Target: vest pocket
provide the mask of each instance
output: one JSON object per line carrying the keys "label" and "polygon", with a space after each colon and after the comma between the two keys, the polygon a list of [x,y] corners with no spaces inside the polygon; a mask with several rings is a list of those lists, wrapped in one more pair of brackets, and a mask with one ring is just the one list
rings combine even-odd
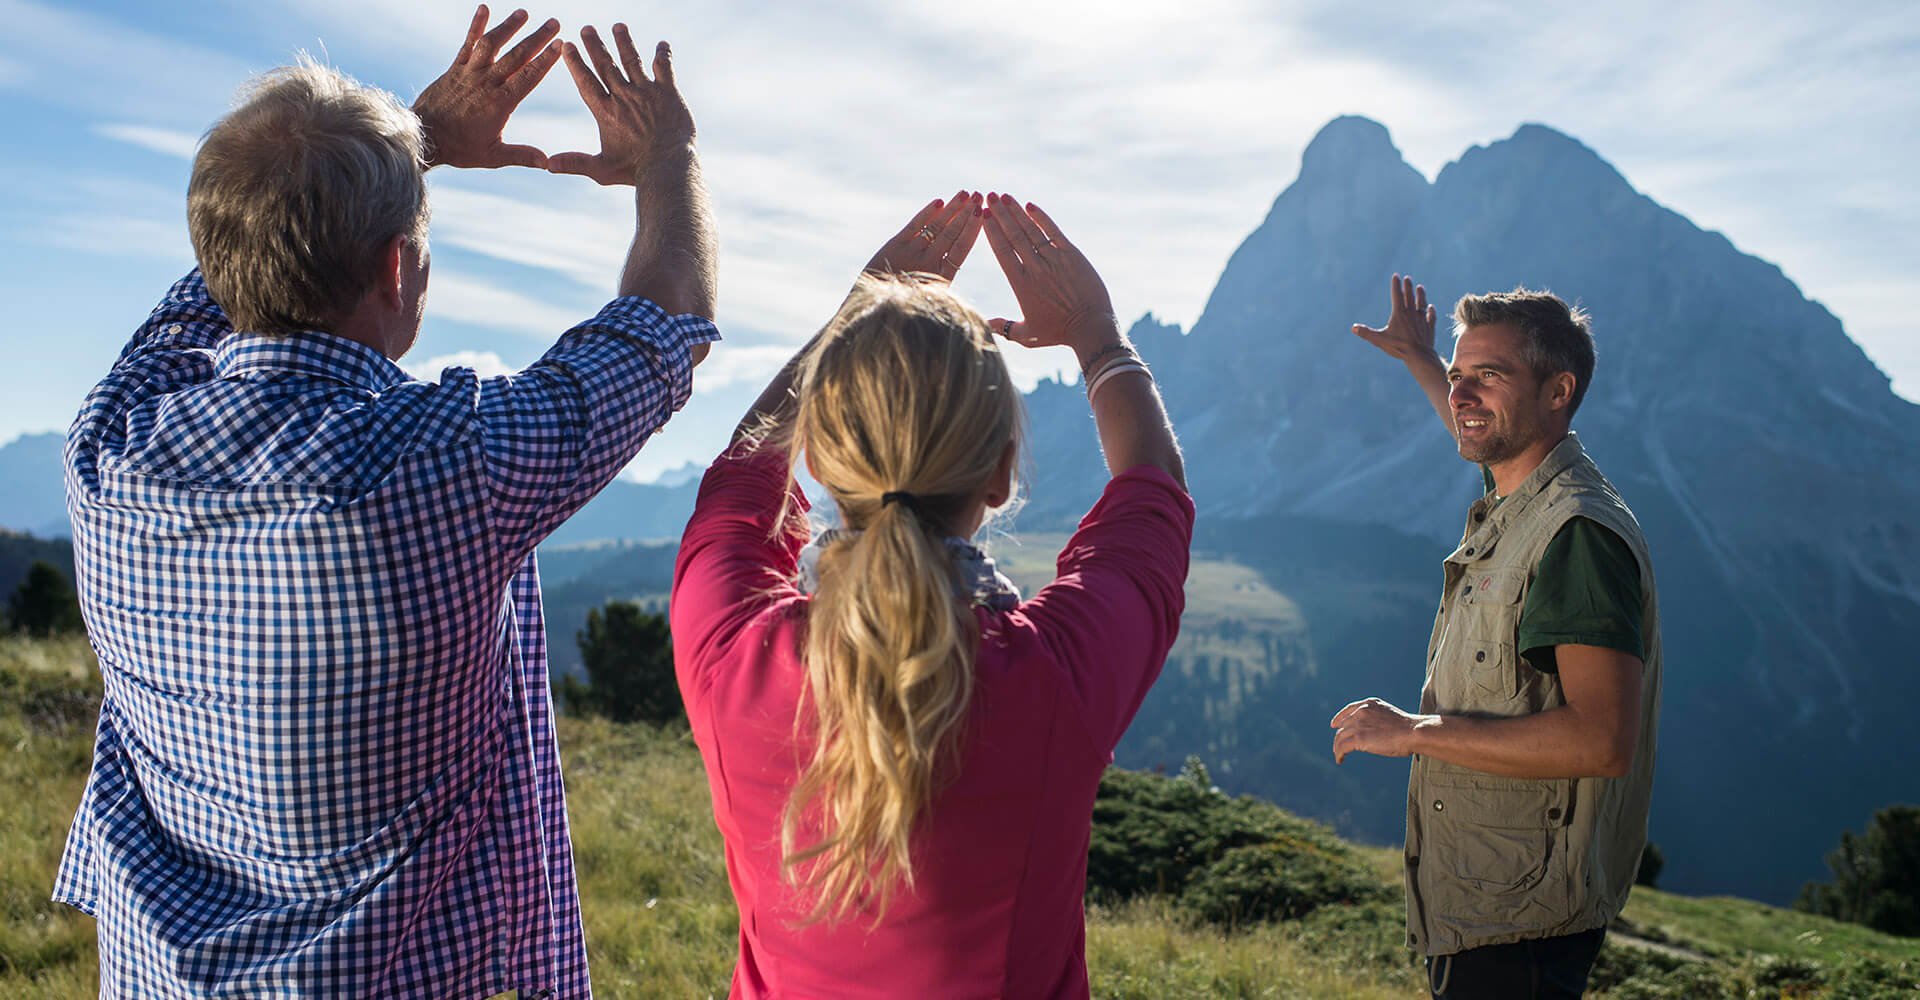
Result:
{"label": "vest pocket", "polygon": [[1566,831],[1570,799],[1570,782],[1511,779],[1474,772],[1429,771],[1424,787],[1424,863],[1442,868],[1451,887],[1435,887],[1445,903],[1436,907],[1465,922],[1545,924],[1565,917],[1571,903],[1567,872]]}
{"label": "vest pocket", "polygon": [[1492,703],[1505,703],[1514,697],[1518,690],[1518,674],[1512,642],[1468,638],[1462,644],[1462,655],[1470,685],[1471,704],[1475,707],[1493,708]]}

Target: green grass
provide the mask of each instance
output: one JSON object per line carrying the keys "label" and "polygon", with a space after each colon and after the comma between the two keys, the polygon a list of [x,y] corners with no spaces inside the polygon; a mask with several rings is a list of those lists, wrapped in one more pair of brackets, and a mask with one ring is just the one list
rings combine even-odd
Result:
{"label": "green grass", "polygon": [[[685,731],[564,718],[559,726],[569,790],[569,808],[596,991],[606,997],[724,997],[736,946],[736,921],[699,757]],[[9,805],[0,811],[0,998],[88,998],[97,992],[92,921],[46,898],[91,755],[91,706],[99,691],[84,641],[33,642],[0,638],[0,783]],[[1225,932],[1163,898],[1088,909],[1088,963],[1095,997],[1123,998],[1410,997],[1420,995],[1420,967],[1400,943],[1404,931],[1398,902],[1324,906],[1301,918]],[[1658,952],[1613,936],[1595,972],[1595,995],[1625,1000],[1707,997],[1891,997],[1920,995],[1920,943],[1737,899],[1701,899],[1637,890],[1622,928],[1668,949]],[[1397,851],[1362,847],[1357,852],[1389,888],[1399,884]]]}

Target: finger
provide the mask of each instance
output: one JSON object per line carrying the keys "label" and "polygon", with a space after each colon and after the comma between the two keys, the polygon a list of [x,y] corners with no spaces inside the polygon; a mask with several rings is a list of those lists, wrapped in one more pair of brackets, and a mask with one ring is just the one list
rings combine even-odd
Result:
{"label": "finger", "polygon": [[956,271],[974,246],[984,221],[978,195],[976,194],[960,202],[964,214],[941,250],[944,257]]}
{"label": "finger", "polygon": [[505,79],[517,73],[542,52],[551,41],[559,35],[560,25],[557,19],[548,19],[533,33],[518,43],[493,65],[496,78]]}
{"label": "finger", "polygon": [[594,27],[588,26],[582,30],[582,41],[588,56],[603,82],[610,92],[617,84],[628,82]]}
{"label": "finger", "polygon": [[528,64],[506,82],[505,89],[509,96],[516,104],[537,86],[559,60],[564,49],[564,45],[550,43]]}
{"label": "finger", "polygon": [[1344,725],[1351,717],[1370,703],[1372,699],[1368,698],[1349,703],[1336,713],[1330,723],[1331,727],[1338,728]]}
{"label": "finger", "polygon": [[1007,215],[1015,229],[1036,254],[1047,245],[1047,238],[1034,221],[1026,208],[1011,199],[1007,199]]}
{"label": "finger", "polygon": [[896,245],[905,246],[909,240],[918,239],[921,231],[930,227],[937,218],[945,203],[942,199],[935,198],[917,212],[889,243],[890,247]]}
{"label": "finger", "polygon": [[990,329],[993,334],[1007,340],[1024,344],[1028,342],[1029,336],[1025,322],[1020,320],[1014,320],[1003,318],[995,318],[987,321]]}
{"label": "finger", "polygon": [[1011,282],[1025,274],[1026,265],[1015,246],[1014,237],[1009,230],[1009,224],[1004,216],[1009,206],[996,196],[990,197],[982,231],[1004,272]]}
{"label": "finger", "polygon": [[620,60],[629,79],[637,82],[648,79],[638,52],[634,44],[628,27],[623,23],[616,23],[613,27],[613,33]]}
{"label": "finger", "polygon": [[1047,238],[1056,245],[1071,248],[1072,244],[1048,214],[1036,204],[1030,203],[1027,207]]}
{"label": "finger", "polygon": [[1437,321],[1437,311],[1436,307],[1432,305],[1428,305],[1426,311],[1426,324],[1429,329],[1435,328]]}
{"label": "finger", "polygon": [[545,167],[550,173],[593,176],[601,158],[597,155],[580,152],[565,152],[550,155],[546,159]]}
{"label": "finger", "polygon": [[1426,291],[1423,285],[1415,286],[1414,303],[1414,310],[1416,314],[1429,312],[1429,306]]}
{"label": "finger", "polygon": [[531,145],[515,144],[502,144],[496,148],[500,166],[519,166],[537,168],[544,168],[548,166],[548,156],[541,150]]}
{"label": "finger", "polygon": [[496,52],[527,22],[529,15],[524,9],[518,9],[506,17],[501,23],[485,33],[475,44],[471,62],[482,67],[491,67]]}
{"label": "finger", "polygon": [[667,40],[657,42],[653,64],[654,81],[672,91],[677,91],[673,69],[671,48]]}
{"label": "finger", "polygon": [[458,66],[468,62],[477,43],[485,32],[489,11],[484,3],[477,7],[471,20],[466,37],[456,56],[453,65]]}
{"label": "finger", "polygon": [[583,59],[577,46],[571,43],[565,43],[563,49],[563,57],[581,95],[590,108],[597,111],[610,99],[610,94]]}

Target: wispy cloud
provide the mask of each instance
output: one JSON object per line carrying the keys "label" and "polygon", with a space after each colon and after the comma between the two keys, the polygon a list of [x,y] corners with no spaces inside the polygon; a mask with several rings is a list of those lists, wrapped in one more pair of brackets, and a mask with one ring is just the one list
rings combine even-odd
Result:
{"label": "wispy cloud", "polygon": [[511,332],[546,341],[553,340],[591,313],[553,305],[475,277],[435,267],[430,277],[426,309],[430,319],[457,321],[475,326]]}
{"label": "wispy cloud", "polygon": [[95,126],[95,131],[100,134],[150,151],[177,158],[191,160],[198,148],[199,136],[186,132],[125,123],[104,123]]}

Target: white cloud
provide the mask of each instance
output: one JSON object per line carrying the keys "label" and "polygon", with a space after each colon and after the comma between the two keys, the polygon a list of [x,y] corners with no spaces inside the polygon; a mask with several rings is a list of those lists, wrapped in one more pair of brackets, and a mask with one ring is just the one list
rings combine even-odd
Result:
{"label": "white cloud", "polygon": [[[1430,176],[1469,145],[1507,136],[1521,121],[1541,121],[1582,139],[1657,199],[1774,262],[1836,312],[1911,394],[1920,372],[1895,345],[1912,327],[1899,298],[1855,289],[1911,286],[1910,261],[1920,256],[1920,206],[1907,175],[1920,147],[1907,123],[1920,118],[1920,30],[1909,2],[1680,8],[1654,0],[1531,11],[1523,18],[1490,1],[1362,12],[1346,5],[1214,0],[1167,6],[984,0],[966,11],[877,1],[790,6],[723,2],[660,7],[634,23],[638,39],[672,39],[680,78],[701,127],[701,151],[720,227],[722,328],[757,332],[729,339],[730,350],[796,343],[828,317],[859,264],[918,204],[962,186],[1006,190],[1047,205],[1102,270],[1124,322],[1145,311],[1190,326],[1229,255],[1296,171],[1299,152],[1320,124],[1342,112],[1364,113],[1388,125],[1410,161]],[[180,149],[190,130],[205,127],[246,74],[318,43],[356,76],[411,96],[443,67],[461,37],[468,9],[377,0],[285,0],[241,24],[255,33],[219,50],[20,0],[0,0],[0,85],[107,120],[114,138]],[[512,291],[436,274],[430,311],[547,338],[612,291],[632,230],[631,192],[523,171],[432,174],[436,245],[532,269]],[[547,149],[594,148],[595,130],[562,68],[534,93],[507,133]],[[957,284],[988,315],[1015,309],[984,248]],[[568,30],[635,15],[613,0],[560,0],[547,8]],[[1062,352],[1008,351],[1022,383],[1072,366]],[[104,244],[97,229],[70,238]]]}
{"label": "white cloud", "polygon": [[696,371],[695,380],[696,391],[711,391],[742,383],[752,384],[756,389],[764,385],[793,355],[798,347],[774,345],[736,346],[724,343],[716,346]]}
{"label": "white cloud", "polygon": [[186,132],[125,123],[104,123],[95,126],[95,131],[102,135],[164,155],[191,160],[195,154],[199,141],[198,136]]}
{"label": "white cloud", "polygon": [[495,352],[464,350],[415,361],[409,358],[401,366],[416,379],[437,382],[443,370],[452,367],[472,369],[483,378],[514,372],[518,369],[508,364]]}
{"label": "white cloud", "polygon": [[477,326],[508,331],[551,342],[576,324],[591,316],[593,307],[585,310],[550,304],[475,277],[436,267],[430,275],[426,307],[429,318],[452,320]]}

